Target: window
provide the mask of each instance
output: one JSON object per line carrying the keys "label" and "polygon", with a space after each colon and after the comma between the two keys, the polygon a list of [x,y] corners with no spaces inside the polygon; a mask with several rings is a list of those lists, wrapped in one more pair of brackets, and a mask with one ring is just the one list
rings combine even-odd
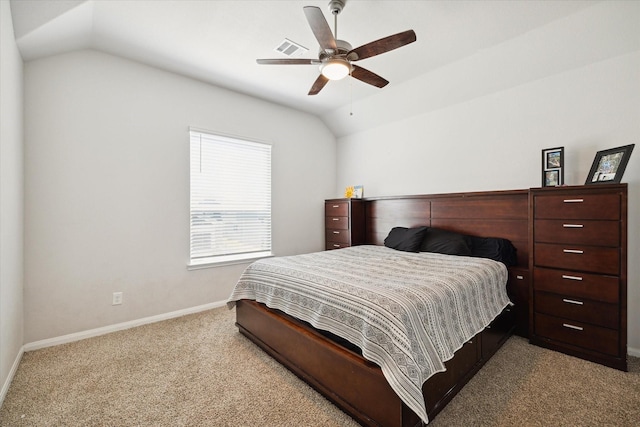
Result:
{"label": "window", "polygon": [[271,250],[271,146],[267,144],[203,132],[190,129],[190,266],[198,266],[206,264],[244,260],[272,255]]}

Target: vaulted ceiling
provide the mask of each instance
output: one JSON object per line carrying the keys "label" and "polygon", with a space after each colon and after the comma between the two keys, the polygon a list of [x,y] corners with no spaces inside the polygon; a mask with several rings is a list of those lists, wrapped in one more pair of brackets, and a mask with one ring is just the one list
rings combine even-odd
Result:
{"label": "vaulted ceiling", "polygon": [[[318,115],[338,137],[426,110],[437,108],[516,85],[637,48],[620,42],[613,34],[603,48],[602,33],[609,31],[606,23],[599,29],[580,28],[580,22],[591,22],[599,1],[449,1],[349,0],[338,18],[338,37],[356,46],[412,28],[417,34],[417,42],[357,63],[390,81],[389,85],[380,89],[349,78],[330,83],[316,96],[306,95],[319,72],[316,65],[257,65],[256,58],[287,58],[274,49],[286,38],[309,49],[302,58],[318,58],[318,44],[303,13],[303,6],[320,6],[333,30],[334,20],[327,7],[328,0],[281,1],[97,0],[10,0],[17,43],[24,60],[29,61],[55,54],[89,48],[117,55],[213,84]],[[612,32],[618,31],[619,23],[613,22]]]}

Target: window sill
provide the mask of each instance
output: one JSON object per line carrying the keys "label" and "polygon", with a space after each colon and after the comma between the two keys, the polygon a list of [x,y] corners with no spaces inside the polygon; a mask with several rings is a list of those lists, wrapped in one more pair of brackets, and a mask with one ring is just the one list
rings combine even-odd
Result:
{"label": "window sill", "polygon": [[199,259],[197,260],[191,260],[187,266],[187,270],[195,270],[209,268],[226,266],[240,264],[250,263],[260,259],[274,256],[273,252],[262,252],[258,253],[255,253],[239,255],[235,255],[219,256]]}

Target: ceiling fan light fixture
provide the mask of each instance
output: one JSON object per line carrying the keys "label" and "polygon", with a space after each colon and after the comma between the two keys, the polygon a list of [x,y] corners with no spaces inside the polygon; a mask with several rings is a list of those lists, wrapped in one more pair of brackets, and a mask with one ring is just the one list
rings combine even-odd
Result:
{"label": "ceiling fan light fixture", "polygon": [[333,58],[326,61],[322,64],[320,68],[321,74],[330,80],[339,80],[347,76],[351,72],[351,67],[350,63],[346,60],[338,58]]}

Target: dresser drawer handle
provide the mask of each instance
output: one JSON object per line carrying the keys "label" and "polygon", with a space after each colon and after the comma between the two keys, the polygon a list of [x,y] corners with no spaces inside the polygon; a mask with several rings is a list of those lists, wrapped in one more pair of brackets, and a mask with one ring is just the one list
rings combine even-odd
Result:
{"label": "dresser drawer handle", "polygon": [[341,206],[339,205],[334,205],[331,207],[335,208],[339,208]]}
{"label": "dresser drawer handle", "polygon": [[340,234],[340,231],[333,231],[333,234]]}
{"label": "dresser drawer handle", "polygon": [[581,327],[569,324],[563,323],[563,326],[567,328],[576,330],[581,331],[584,329]]}
{"label": "dresser drawer handle", "polygon": [[563,302],[571,304],[579,305],[583,305],[584,303],[582,301],[578,301],[569,299],[563,299]]}
{"label": "dresser drawer handle", "polygon": [[332,218],[332,221],[338,221],[341,219],[339,218]]}
{"label": "dresser drawer handle", "polygon": [[584,252],[583,250],[565,249],[563,251],[564,253],[579,254],[583,254]]}
{"label": "dresser drawer handle", "polygon": [[333,244],[333,247],[335,248],[339,248],[342,247],[338,244]]}
{"label": "dresser drawer handle", "polygon": [[583,279],[583,278],[578,276],[562,275],[563,280],[564,279],[573,280],[582,281]]}
{"label": "dresser drawer handle", "polygon": [[516,279],[521,280],[525,279],[524,278],[522,275],[518,275],[517,274]]}
{"label": "dresser drawer handle", "polygon": [[585,200],[583,199],[564,199],[564,203],[581,203]]}
{"label": "dresser drawer handle", "polygon": [[585,226],[581,224],[563,224],[563,227],[566,228],[582,228]]}

